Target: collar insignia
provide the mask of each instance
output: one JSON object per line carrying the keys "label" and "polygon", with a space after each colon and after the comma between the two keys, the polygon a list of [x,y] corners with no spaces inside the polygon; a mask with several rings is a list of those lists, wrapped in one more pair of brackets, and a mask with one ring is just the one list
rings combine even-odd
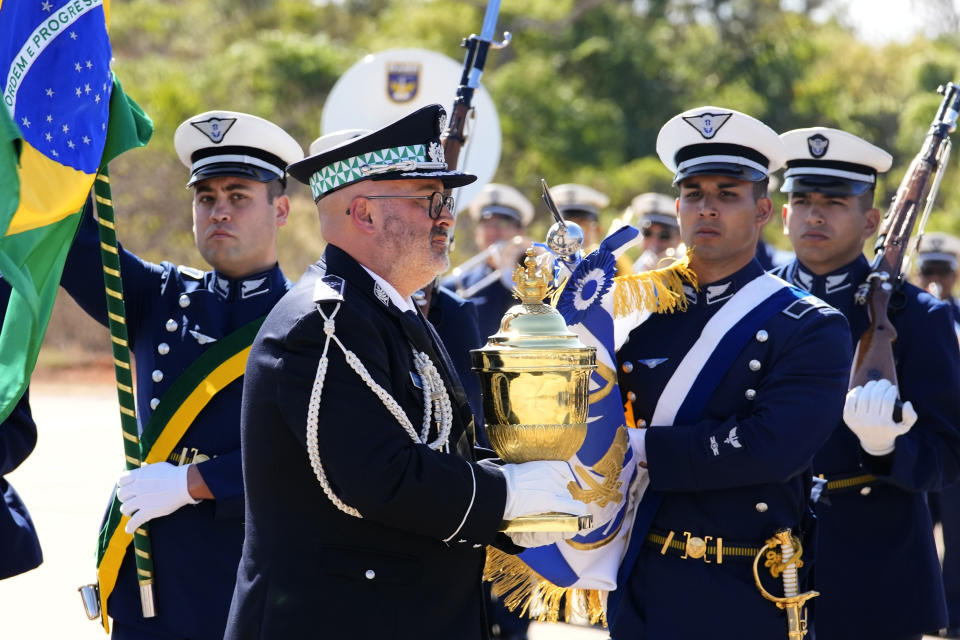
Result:
{"label": "collar insignia", "polygon": [[695,116],[686,116],[682,119],[699,132],[704,139],[712,139],[723,125],[727,122],[732,115],[731,113],[721,113],[715,114],[709,113],[705,113]]}
{"label": "collar insignia", "polygon": [[241,281],[240,299],[245,299],[257,296],[269,292],[270,290],[269,282],[267,277],[264,277],[256,279]]}
{"label": "collar insignia", "polygon": [[819,133],[818,133],[807,138],[808,149],[812,157],[818,159],[823,157],[827,152],[829,145],[829,139]]}
{"label": "collar insignia", "polygon": [[210,139],[215,144],[219,144],[223,139],[226,134],[236,121],[236,118],[228,118],[224,119],[213,117],[203,121],[191,122],[191,125],[200,131]]}
{"label": "collar insignia", "polygon": [[229,281],[217,275],[213,279],[212,283],[215,293],[224,298],[228,298],[230,294],[230,285]]}
{"label": "collar insignia", "polygon": [[379,283],[375,283],[374,292],[377,299],[386,306],[390,306],[390,298],[388,293],[383,289]]}
{"label": "collar insignia", "polygon": [[644,365],[651,369],[652,369],[659,365],[668,360],[668,358],[652,358],[650,359],[637,360],[639,363]]}
{"label": "collar insignia", "polygon": [[698,299],[698,295],[692,286],[685,284],[683,286],[683,291],[688,302],[692,304],[696,304]]}
{"label": "collar insignia", "polygon": [[794,279],[794,282],[806,291],[810,291],[812,287],[814,278],[812,274],[807,273],[801,269],[797,268]]}
{"label": "collar insignia", "polygon": [[850,287],[851,283],[847,281],[849,273],[844,273],[825,277],[825,292],[828,294],[843,290]]}
{"label": "collar insignia", "polygon": [[708,286],[706,290],[706,301],[708,305],[714,304],[730,298],[733,294],[731,287],[731,281],[723,284]]}

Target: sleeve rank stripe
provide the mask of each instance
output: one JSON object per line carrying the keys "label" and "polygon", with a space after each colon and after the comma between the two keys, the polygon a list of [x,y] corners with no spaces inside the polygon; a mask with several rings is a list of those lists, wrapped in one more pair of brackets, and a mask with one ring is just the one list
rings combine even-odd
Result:
{"label": "sleeve rank stripe", "polygon": [[122,338],[115,336],[112,335],[111,338],[112,342],[119,345],[124,347],[128,346],[128,344],[126,340]]}
{"label": "sleeve rank stripe", "polygon": [[115,366],[119,367],[126,370],[130,370],[130,364],[127,362],[122,361],[118,359],[114,358],[114,362]]}
{"label": "sleeve rank stripe", "polygon": [[135,435],[131,433],[124,431],[123,433],[123,437],[127,440],[134,443],[139,443],[139,438]]}
{"label": "sleeve rank stripe", "polygon": [[115,230],[115,226],[114,223],[102,217],[98,218],[99,224],[111,230]]}
{"label": "sleeve rank stripe", "polygon": [[109,177],[106,175],[102,174],[98,174],[96,178],[98,180],[108,184],[110,183]]}
{"label": "sleeve rank stripe", "polygon": [[139,549],[135,549],[135,553],[139,556],[145,558],[150,558],[150,554],[147,553]]}
{"label": "sleeve rank stripe", "polygon": [[109,288],[106,289],[106,290],[109,296],[122,300],[123,298],[122,293],[113,289]]}
{"label": "sleeve rank stripe", "polygon": [[121,278],[121,273],[117,270],[111,268],[105,265],[103,267],[103,271],[109,275],[117,278]]}
{"label": "sleeve rank stripe", "polygon": [[130,386],[119,383],[118,382],[117,387],[117,388],[129,394],[132,394],[132,389]]}
{"label": "sleeve rank stripe", "polygon": [[100,245],[102,250],[114,254],[118,254],[118,249],[105,243],[101,241]]}
{"label": "sleeve rank stripe", "polygon": [[97,203],[102,204],[106,206],[112,207],[112,200],[108,198],[103,197],[99,195],[96,195],[96,199]]}
{"label": "sleeve rank stripe", "polygon": [[111,312],[108,312],[108,316],[110,319],[115,321],[121,324],[126,324],[125,318],[119,314],[115,314]]}

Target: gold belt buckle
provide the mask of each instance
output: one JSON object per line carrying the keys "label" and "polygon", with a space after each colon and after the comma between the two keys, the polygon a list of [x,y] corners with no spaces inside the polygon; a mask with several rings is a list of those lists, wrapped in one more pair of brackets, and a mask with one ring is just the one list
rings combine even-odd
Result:
{"label": "gold belt buckle", "polygon": [[704,556],[706,552],[707,544],[704,539],[695,536],[691,536],[690,532],[684,530],[683,534],[685,538],[685,547],[684,554],[680,557],[683,559],[691,558],[698,559]]}

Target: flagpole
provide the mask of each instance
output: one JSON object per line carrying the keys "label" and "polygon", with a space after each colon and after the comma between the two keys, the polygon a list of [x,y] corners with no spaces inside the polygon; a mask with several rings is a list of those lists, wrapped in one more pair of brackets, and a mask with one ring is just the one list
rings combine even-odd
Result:
{"label": "flagpole", "polygon": [[[97,175],[94,185],[106,298],[114,361],[126,466],[128,470],[139,468],[143,461],[138,429],[130,359],[121,274],[113,205],[108,171],[104,165]],[[133,541],[143,618],[151,618],[156,616],[153,588],[154,574],[151,546],[147,524],[145,524],[135,530]]]}

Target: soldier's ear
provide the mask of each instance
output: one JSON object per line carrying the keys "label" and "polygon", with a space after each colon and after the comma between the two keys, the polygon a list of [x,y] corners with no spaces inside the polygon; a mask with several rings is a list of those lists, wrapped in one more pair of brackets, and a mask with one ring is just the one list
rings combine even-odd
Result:
{"label": "soldier's ear", "polygon": [[372,217],[372,208],[370,205],[370,201],[362,197],[356,197],[351,201],[346,213],[350,217],[352,225],[362,232],[368,234],[375,232],[375,226]]}
{"label": "soldier's ear", "polygon": [[878,228],[881,218],[880,210],[874,207],[864,212],[864,223],[862,235],[864,241],[872,236]]}
{"label": "soldier's ear", "polygon": [[768,197],[762,197],[757,200],[757,223],[761,226],[765,224],[770,220],[772,213],[772,208],[773,204],[771,199]]}

